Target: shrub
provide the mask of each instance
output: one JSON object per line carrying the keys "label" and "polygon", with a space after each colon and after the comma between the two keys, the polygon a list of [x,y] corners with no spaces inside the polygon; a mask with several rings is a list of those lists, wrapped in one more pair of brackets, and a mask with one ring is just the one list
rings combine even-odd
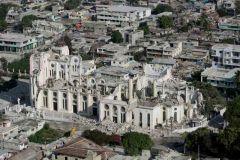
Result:
{"label": "shrub", "polygon": [[130,133],[125,133],[122,138],[122,141],[124,149],[126,153],[132,156],[135,155],[141,154],[142,150],[149,150],[153,146],[153,142],[149,136],[149,135],[141,133],[135,132],[128,132]]}

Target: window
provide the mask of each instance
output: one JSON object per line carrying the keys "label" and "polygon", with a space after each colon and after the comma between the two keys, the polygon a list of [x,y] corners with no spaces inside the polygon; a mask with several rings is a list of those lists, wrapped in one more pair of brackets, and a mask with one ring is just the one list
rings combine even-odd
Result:
{"label": "window", "polygon": [[177,112],[174,112],[174,121],[177,122]]}
{"label": "window", "polygon": [[104,115],[105,118],[109,116],[109,106],[106,104],[104,108],[105,108]]}
{"label": "window", "polygon": [[47,109],[48,105],[48,98],[45,94],[43,97],[43,103],[44,107],[46,107]]}
{"label": "window", "polygon": [[147,124],[149,128],[150,126],[150,114],[148,112],[147,117]]}
{"label": "window", "polygon": [[125,108],[123,107],[121,107],[121,123],[127,122],[126,121],[126,117]]}
{"label": "window", "polygon": [[142,127],[142,113],[140,111],[139,120],[139,126]]}
{"label": "window", "polygon": [[117,115],[117,111],[118,113],[117,108],[116,106],[115,106],[113,106],[113,114],[116,115]]}
{"label": "window", "polygon": [[53,96],[56,97],[57,96],[57,92],[53,92]]}
{"label": "window", "polygon": [[166,108],[164,106],[163,111],[163,122],[166,121]]}

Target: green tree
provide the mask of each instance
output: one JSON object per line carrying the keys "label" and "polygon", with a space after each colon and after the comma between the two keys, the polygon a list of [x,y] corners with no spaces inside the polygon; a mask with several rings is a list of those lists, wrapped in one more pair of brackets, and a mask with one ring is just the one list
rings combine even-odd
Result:
{"label": "green tree", "polygon": [[197,26],[199,26],[204,30],[209,30],[210,28],[210,21],[206,15],[202,15],[198,21],[196,23]]}
{"label": "green tree", "polygon": [[217,9],[217,12],[220,17],[228,16],[228,12],[223,8],[219,8],[221,9]]}
{"label": "green tree", "polygon": [[235,9],[236,13],[236,14],[240,14],[240,0],[235,0],[235,4],[236,10]]}
{"label": "green tree", "polygon": [[138,0],[127,0],[127,2],[131,5],[138,5]]}
{"label": "green tree", "polygon": [[235,39],[233,38],[224,38],[222,41],[222,43],[231,44],[235,44]]}
{"label": "green tree", "polygon": [[146,22],[142,23],[140,23],[139,26],[138,30],[139,29],[144,31],[144,35],[146,35],[150,33],[149,28]]}
{"label": "green tree", "polygon": [[72,43],[71,42],[71,38],[66,34],[64,35],[59,39],[57,40],[56,44],[62,46],[60,45],[64,45],[68,46],[69,50],[69,53],[72,54],[73,52]]}
{"label": "green tree", "polygon": [[171,6],[163,4],[160,4],[156,6],[157,7],[153,9],[152,14],[156,15],[163,12],[172,12],[173,10]]}
{"label": "green tree", "polygon": [[111,140],[110,135],[107,135],[107,134],[97,130],[85,130],[82,135],[84,136],[82,137],[84,137],[91,140],[97,144],[100,145],[104,145],[109,144],[109,143]]}
{"label": "green tree", "polygon": [[10,63],[8,63],[7,68],[11,71],[14,69],[15,72],[18,72],[20,70],[22,73],[26,71],[28,74],[29,72],[29,67],[30,61],[29,63],[30,55],[25,55],[24,58],[20,59],[21,60],[16,60]]}
{"label": "green tree", "polygon": [[61,137],[63,137],[63,133],[59,132],[59,131],[52,128],[50,128],[49,124],[45,124],[43,128],[37,132],[35,134],[28,137],[29,141],[32,142],[42,144],[50,143],[60,138]]}
{"label": "green tree", "polygon": [[114,43],[119,43],[123,42],[123,38],[121,33],[118,31],[113,31],[111,37],[111,41]]}
{"label": "green tree", "polygon": [[136,132],[127,132],[129,133],[125,133],[122,138],[122,141],[125,152],[130,155],[137,155],[141,154],[142,150],[149,150],[153,146],[153,142],[149,136],[145,134]]}
{"label": "green tree", "polygon": [[224,115],[225,119],[229,122],[229,124],[231,127],[240,128],[240,122],[239,124],[240,120],[240,96],[237,97],[233,100],[235,101],[230,102]]}
{"label": "green tree", "polygon": [[33,21],[39,19],[34,15],[26,15],[28,16],[24,16],[22,19],[21,24],[23,28],[30,27],[32,27],[32,23]]}
{"label": "green tree", "polygon": [[240,86],[240,71],[237,71],[235,74],[235,80],[234,80],[237,86],[238,89]]}
{"label": "green tree", "polygon": [[0,4],[0,31],[2,31],[6,29],[7,28],[7,24],[5,20],[6,16],[8,12],[11,7],[16,7],[16,5],[9,3],[5,4]]}
{"label": "green tree", "polygon": [[173,26],[173,18],[169,16],[162,16],[158,18],[158,23],[159,27],[165,29],[174,27]]}
{"label": "green tree", "polygon": [[200,71],[195,71],[195,72],[191,74],[192,81],[199,81],[200,83],[201,79],[201,74],[203,70],[198,70]]}
{"label": "green tree", "polygon": [[6,59],[7,58],[1,57],[0,60],[1,66],[2,64],[2,69],[5,70],[7,69],[7,63],[8,63]]}
{"label": "green tree", "polygon": [[214,108],[217,106],[215,105],[219,105],[223,107],[227,106],[226,105],[226,102],[224,98],[217,89],[217,88],[207,83],[199,82],[200,81],[195,81],[191,84],[194,86],[199,89],[202,94],[203,94],[204,104],[205,106],[203,111],[201,112],[205,115],[210,116],[212,111],[214,111]]}
{"label": "green tree", "polygon": [[47,6],[43,9],[47,11],[52,11],[52,9],[53,5],[52,4]]}
{"label": "green tree", "polygon": [[0,31],[5,31],[3,30],[7,29],[7,24],[5,20],[1,19],[0,20]]}
{"label": "green tree", "polygon": [[79,7],[81,3],[81,0],[69,0],[64,4],[64,8],[67,10],[75,9]]}

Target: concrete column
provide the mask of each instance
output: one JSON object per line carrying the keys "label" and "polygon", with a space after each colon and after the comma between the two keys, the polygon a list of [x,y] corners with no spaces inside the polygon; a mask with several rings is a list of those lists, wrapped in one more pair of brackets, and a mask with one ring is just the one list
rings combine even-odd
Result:
{"label": "concrete column", "polygon": [[163,81],[162,89],[162,93],[161,97],[165,97],[165,83]]}
{"label": "concrete column", "polygon": [[47,99],[48,97],[48,106],[49,110],[53,110],[53,100],[52,91],[48,90],[47,93],[48,91]]}
{"label": "concrete column", "polygon": [[73,113],[73,106],[72,101],[73,97],[72,99],[72,94],[69,90],[67,93],[67,103],[68,113]]}
{"label": "concrete column", "polygon": [[122,85],[120,83],[118,87],[117,100],[121,100],[121,89]]}
{"label": "concrete column", "polygon": [[105,104],[101,103],[99,105],[99,111],[98,109],[99,114],[98,112],[99,120],[100,121],[102,121],[104,118],[104,105]]}
{"label": "concrete column", "polygon": [[129,79],[129,83],[128,88],[129,93],[128,98],[129,96],[129,101],[133,99],[133,80],[131,79]]}
{"label": "concrete column", "polygon": [[188,103],[189,99],[188,92],[188,86],[186,84],[185,93],[185,103]]}
{"label": "concrete column", "polygon": [[59,90],[57,93],[57,103],[58,111],[63,111],[62,97],[64,96],[62,94]]}
{"label": "concrete column", "polygon": [[121,106],[117,106],[117,111],[118,109],[117,113],[119,113],[117,115],[118,123],[121,123]]}
{"label": "concrete column", "polygon": [[127,124],[128,123],[131,122],[132,118],[132,112],[129,111],[125,113],[126,119]]}
{"label": "concrete column", "polygon": [[[56,75],[56,79],[59,79],[59,64],[57,62],[55,67]],[[53,73],[52,72],[52,74],[53,74]]]}
{"label": "concrete column", "polygon": [[156,80],[154,80],[153,85],[153,97],[157,97],[157,87]]}
{"label": "concrete column", "polygon": [[77,99],[78,111],[82,112],[80,111],[84,110],[82,108],[82,102],[80,92],[78,92],[77,95]]}
{"label": "concrete column", "polygon": [[109,117],[110,121],[113,121],[113,105],[109,105]]}

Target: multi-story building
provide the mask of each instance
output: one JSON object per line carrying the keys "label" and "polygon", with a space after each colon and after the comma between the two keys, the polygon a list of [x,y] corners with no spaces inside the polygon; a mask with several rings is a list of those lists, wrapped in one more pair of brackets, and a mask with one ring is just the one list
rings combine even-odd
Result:
{"label": "multi-story building", "polygon": [[212,65],[213,66],[221,67],[226,68],[233,68],[240,67],[240,45],[222,44],[217,44],[213,46],[212,47],[211,52],[211,56],[213,60]]}
{"label": "multi-story building", "polygon": [[130,24],[134,22],[137,22],[146,18],[150,16],[151,14],[151,10],[150,8],[138,7],[116,5],[108,6],[104,6],[100,5],[102,6],[97,6],[97,19],[98,21],[102,21],[118,25],[125,24]]}
{"label": "multi-story building", "polygon": [[204,70],[201,74],[201,81],[204,82],[210,83],[212,86],[224,88],[236,88],[237,86],[235,78],[236,78],[236,74],[240,69],[238,68],[231,69],[217,68],[212,67]]}
{"label": "multi-story building", "polygon": [[97,54],[102,57],[108,57],[112,58],[116,56],[120,56],[126,54],[128,50],[128,47],[126,46],[122,46],[118,44],[114,43],[109,43],[111,44],[107,44],[98,48],[97,49]]}
{"label": "multi-story building", "polygon": [[182,42],[159,42],[155,41],[154,43],[153,41],[153,44],[147,47],[147,57],[150,58],[162,57],[163,58],[172,58],[178,55],[182,52]]}
{"label": "multi-story building", "polygon": [[236,18],[221,18],[218,23],[218,27],[222,30],[229,30],[236,31],[240,31],[240,18],[238,17]]}
{"label": "multi-story building", "polygon": [[[41,114],[45,115],[51,113],[55,113],[60,117],[47,117],[60,119],[64,116],[58,114],[67,114],[74,113],[87,116],[95,116],[99,121],[110,120],[111,122],[125,124],[123,123],[133,124],[140,127],[153,130],[156,125],[160,124],[164,125],[170,122],[179,123],[186,117],[191,117],[197,108],[201,95],[193,89],[189,90],[186,82],[171,78],[170,73],[170,67],[160,66],[156,66],[152,64],[140,64],[134,61],[131,56],[116,56],[111,59],[111,66],[105,66],[95,69],[93,61],[82,61],[80,56],[69,55],[68,47],[58,47],[48,51],[44,51],[40,53],[33,54],[30,59],[31,102]],[[184,114],[184,108],[187,108],[188,114]]]}
{"label": "multi-story building", "polygon": [[37,47],[37,41],[35,37],[26,36],[22,34],[11,33],[7,33],[5,34],[0,34],[0,51],[4,51],[6,53],[24,53],[29,51]]}
{"label": "multi-story building", "polygon": [[30,30],[33,32],[40,33],[44,35],[56,35],[61,33],[65,31],[66,28],[65,27],[62,23],[54,22],[47,21],[43,20],[36,20],[32,22],[33,27]]}
{"label": "multi-story building", "polygon": [[136,45],[136,42],[142,38],[144,37],[144,33],[143,30],[135,30],[129,29],[131,30],[126,30],[122,33],[123,37],[123,41],[126,43],[128,43],[132,45]]}
{"label": "multi-story building", "polygon": [[18,135],[18,127],[17,125],[13,125],[12,126],[11,121],[7,120],[2,120],[0,123],[0,140],[7,140],[14,137]]}
{"label": "multi-story building", "polygon": [[55,150],[52,158],[54,160],[107,160],[117,154],[111,150],[98,145],[91,141],[81,137],[79,138],[74,139],[63,146]]}

